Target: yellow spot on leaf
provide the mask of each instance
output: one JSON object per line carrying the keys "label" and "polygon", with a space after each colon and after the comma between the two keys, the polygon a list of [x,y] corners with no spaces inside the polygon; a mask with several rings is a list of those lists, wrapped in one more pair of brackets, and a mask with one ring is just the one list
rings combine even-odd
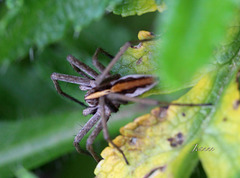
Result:
{"label": "yellow spot on leaf", "polygon": [[152,32],[141,30],[143,31],[139,31],[138,35],[138,39],[140,40],[153,39],[154,37],[153,33]]}

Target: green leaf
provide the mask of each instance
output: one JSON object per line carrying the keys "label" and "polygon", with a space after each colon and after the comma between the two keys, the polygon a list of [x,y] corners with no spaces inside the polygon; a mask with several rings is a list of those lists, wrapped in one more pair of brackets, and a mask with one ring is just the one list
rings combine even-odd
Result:
{"label": "green leaf", "polygon": [[[75,0],[65,1],[56,1],[58,0],[51,1],[45,0],[39,1],[35,1],[32,0],[28,1],[24,1],[24,5],[19,5],[18,9],[10,8],[7,14],[1,19],[0,24],[0,63],[7,60],[14,60],[17,58],[21,58],[25,56],[31,48],[35,47],[42,48],[46,45],[57,41],[62,38],[66,29],[70,27],[70,25],[74,27],[76,34],[80,32],[83,27],[89,25],[92,21],[100,18],[104,14],[106,7],[110,4],[114,5],[119,1],[102,0],[92,1],[94,0],[82,1]],[[14,4],[10,3],[12,1],[7,1],[11,8]]]}
{"label": "green leaf", "polygon": [[161,0],[161,2],[153,0],[123,0],[121,4],[117,5],[112,12],[118,15],[122,15],[124,17],[134,15],[141,15],[145,13],[152,12],[156,11],[157,10],[161,12],[162,11],[165,9],[165,5]]}
{"label": "green leaf", "polygon": [[[126,50],[126,51],[121,57],[118,62],[114,65],[112,71],[116,73],[118,73],[124,76],[124,75],[135,74],[154,74],[154,71],[157,71],[156,64],[153,57],[153,53],[156,48],[156,44],[160,41],[158,40],[155,41],[148,41],[136,44]],[[148,37],[153,38],[154,38],[151,34],[151,32],[145,31],[144,32],[143,30],[138,32],[138,39],[140,40],[144,40],[148,38]],[[144,33],[147,37],[141,37]]]}
{"label": "green leaf", "polygon": [[195,1],[188,1],[186,0],[182,1],[178,0],[176,1],[172,1],[167,4],[168,10],[163,17],[163,21],[159,26],[159,30],[164,34],[162,43],[159,45],[157,59],[157,68],[159,69],[156,74],[161,77],[163,82],[167,85],[172,85],[176,87],[180,86],[195,74],[200,71],[203,67],[212,62],[211,56],[214,48],[224,37],[226,32],[226,28],[230,23],[233,17],[234,12],[238,4],[233,0],[224,0],[220,2],[216,0],[209,1],[205,0]]}

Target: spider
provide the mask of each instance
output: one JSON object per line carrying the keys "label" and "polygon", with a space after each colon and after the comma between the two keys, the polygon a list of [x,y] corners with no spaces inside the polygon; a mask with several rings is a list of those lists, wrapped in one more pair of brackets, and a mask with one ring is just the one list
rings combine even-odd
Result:
{"label": "spider", "polygon": [[[108,131],[107,124],[111,114],[117,112],[121,104],[126,104],[129,102],[137,102],[150,105],[158,105],[167,106],[171,105],[186,106],[204,106],[209,104],[195,104],[173,103],[160,102],[155,100],[138,98],[136,97],[151,89],[158,83],[158,79],[151,75],[141,75],[137,74],[124,76],[122,77],[118,74],[112,75],[109,73],[114,64],[118,61],[124,52],[130,47],[132,47],[133,42],[126,42],[120,49],[116,56],[114,57],[102,49],[98,47],[92,58],[93,65],[98,69],[99,74],[94,70],[71,55],[67,56],[67,59],[75,71],[79,73],[82,77],[75,76],[57,73],[52,73],[51,78],[58,93],[63,96],[85,107],[83,111],[84,116],[91,114],[93,115],[78,133],[75,137],[73,144],[76,149],[79,153],[87,153],[86,151],[81,149],[79,145],[80,142],[87,133],[96,125],[94,129],[87,140],[86,147],[87,150],[98,163],[100,159],[94,151],[92,144],[99,133],[103,130],[104,139],[106,140],[121,153],[126,163],[129,164],[128,160],[123,152],[111,139]],[[80,85],[79,88],[87,92],[84,98],[88,106],[87,105],[64,92],[57,81],[61,81]],[[102,53],[113,60],[105,68],[98,60],[99,53]],[[140,40],[136,42],[142,43],[148,40]]]}

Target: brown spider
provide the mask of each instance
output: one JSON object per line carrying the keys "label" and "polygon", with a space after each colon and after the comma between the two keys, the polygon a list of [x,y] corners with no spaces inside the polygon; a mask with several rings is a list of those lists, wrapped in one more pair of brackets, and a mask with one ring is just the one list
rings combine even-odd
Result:
{"label": "brown spider", "polygon": [[[86,148],[96,161],[101,161],[94,151],[92,145],[98,134],[103,130],[104,138],[121,153],[126,163],[129,164],[128,160],[122,150],[118,146],[114,144],[110,138],[107,126],[107,122],[112,112],[117,112],[121,104],[125,104],[129,101],[146,104],[167,106],[171,105],[186,106],[204,106],[210,104],[194,104],[172,103],[159,102],[155,100],[135,98],[154,87],[157,83],[157,79],[151,75],[130,75],[122,77],[118,74],[112,75],[109,73],[114,64],[118,61],[122,54],[131,46],[132,42],[126,42],[115,57],[114,57],[99,47],[95,53],[92,59],[94,66],[99,70],[100,74],[74,57],[70,55],[66,58],[76,72],[77,72],[84,77],[81,77],[57,73],[53,73],[51,77],[56,89],[59,94],[72,100],[87,108],[83,110],[83,115],[94,114],[78,133],[75,137],[73,145],[80,154],[86,152],[80,149],[79,143],[94,125],[96,126],[88,138],[86,144]],[[80,89],[86,91],[85,100],[88,106],[62,91],[59,85],[58,81],[62,81],[70,83],[78,84]],[[98,60],[98,55],[100,52],[112,59],[108,66],[105,68]],[[148,40],[141,40],[137,42],[141,43]]]}

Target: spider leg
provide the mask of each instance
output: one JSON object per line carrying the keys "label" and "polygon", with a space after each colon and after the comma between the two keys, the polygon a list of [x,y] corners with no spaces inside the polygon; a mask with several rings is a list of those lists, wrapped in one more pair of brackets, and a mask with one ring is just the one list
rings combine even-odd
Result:
{"label": "spider leg", "polygon": [[115,57],[113,56],[101,48],[97,48],[97,49],[94,54],[92,58],[93,65],[98,69],[98,71],[102,73],[105,69],[105,66],[99,62],[98,58],[98,54],[101,53],[102,53],[111,59],[112,59]]}
{"label": "spider leg", "polygon": [[67,75],[66,74],[52,73],[51,78],[58,93],[63,96],[81,105],[85,107],[88,107],[82,102],[81,102],[75,98],[62,91],[62,90],[58,82],[59,81],[63,81],[65,82],[77,84],[85,86],[89,86],[90,84],[90,80],[88,79],[83,78],[75,76]]}
{"label": "spider leg", "polygon": [[[101,160],[98,155],[94,152],[93,146],[92,146],[94,141],[99,134],[102,130],[103,129],[102,122],[103,121],[99,121],[94,129],[90,135],[87,140],[86,147],[86,148],[95,160],[98,162]],[[108,120],[110,115],[110,111],[107,118],[106,119],[106,123]],[[98,112],[100,113],[101,111],[99,108]]]}
{"label": "spider leg", "polygon": [[114,58],[112,60],[105,69],[96,79],[96,84],[99,85],[110,71],[113,66],[120,58],[123,54],[128,48],[129,47],[131,46],[131,42],[126,42],[121,48]]}
{"label": "spider leg", "polygon": [[105,113],[105,97],[101,97],[99,98],[99,102],[101,113],[101,121],[103,129],[103,132],[105,140],[106,140],[121,153],[127,165],[129,165],[129,163],[124,153],[111,139],[108,131],[107,124],[107,120],[109,119],[110,113],[108,114]]}
{"label": "spider leg", "polygon": [[205,103],[201,104],[203,103],[198,104],[190,103],[176,103],[162,102],[155,100],[144,98],[145,99],[134,97],[129,97],[125,95],[116,93],[111,93],[107,95],[108,98],[112,100],[128,101],[133,102],[149,105],[153,105],[168,106],[172,105],[179,106],[210,106],[213,104],[209,103]]}
{"label": "spider leg", "polygon": [[73,144],[77,151],[80,153],[88,154],[89,156],[89,152],[86,151],[81,149],[79,145],[80,142],[83,138],[89,131],[97,122],[100,118],[100,113],[98,112],[96,112],[88,121],[78,133],[75,137]]}
{"label": "spider leg", "polygon": [[96,112],[98,108],[96,107],[89,107],[83,110],[83,115],[86,116],[90,114],[92,114],[96,113]]}
{"label": "spider leg", "polygon": [[73,56],[72,55],[68,55],[67,58],[68,61],[71,65],[75,71],[76,71],[80,74],[89,79],[92,79],[90,78],[91,76],[94,80],[98,75],[98,73],[94,70],[82,62],[77,59]]}

